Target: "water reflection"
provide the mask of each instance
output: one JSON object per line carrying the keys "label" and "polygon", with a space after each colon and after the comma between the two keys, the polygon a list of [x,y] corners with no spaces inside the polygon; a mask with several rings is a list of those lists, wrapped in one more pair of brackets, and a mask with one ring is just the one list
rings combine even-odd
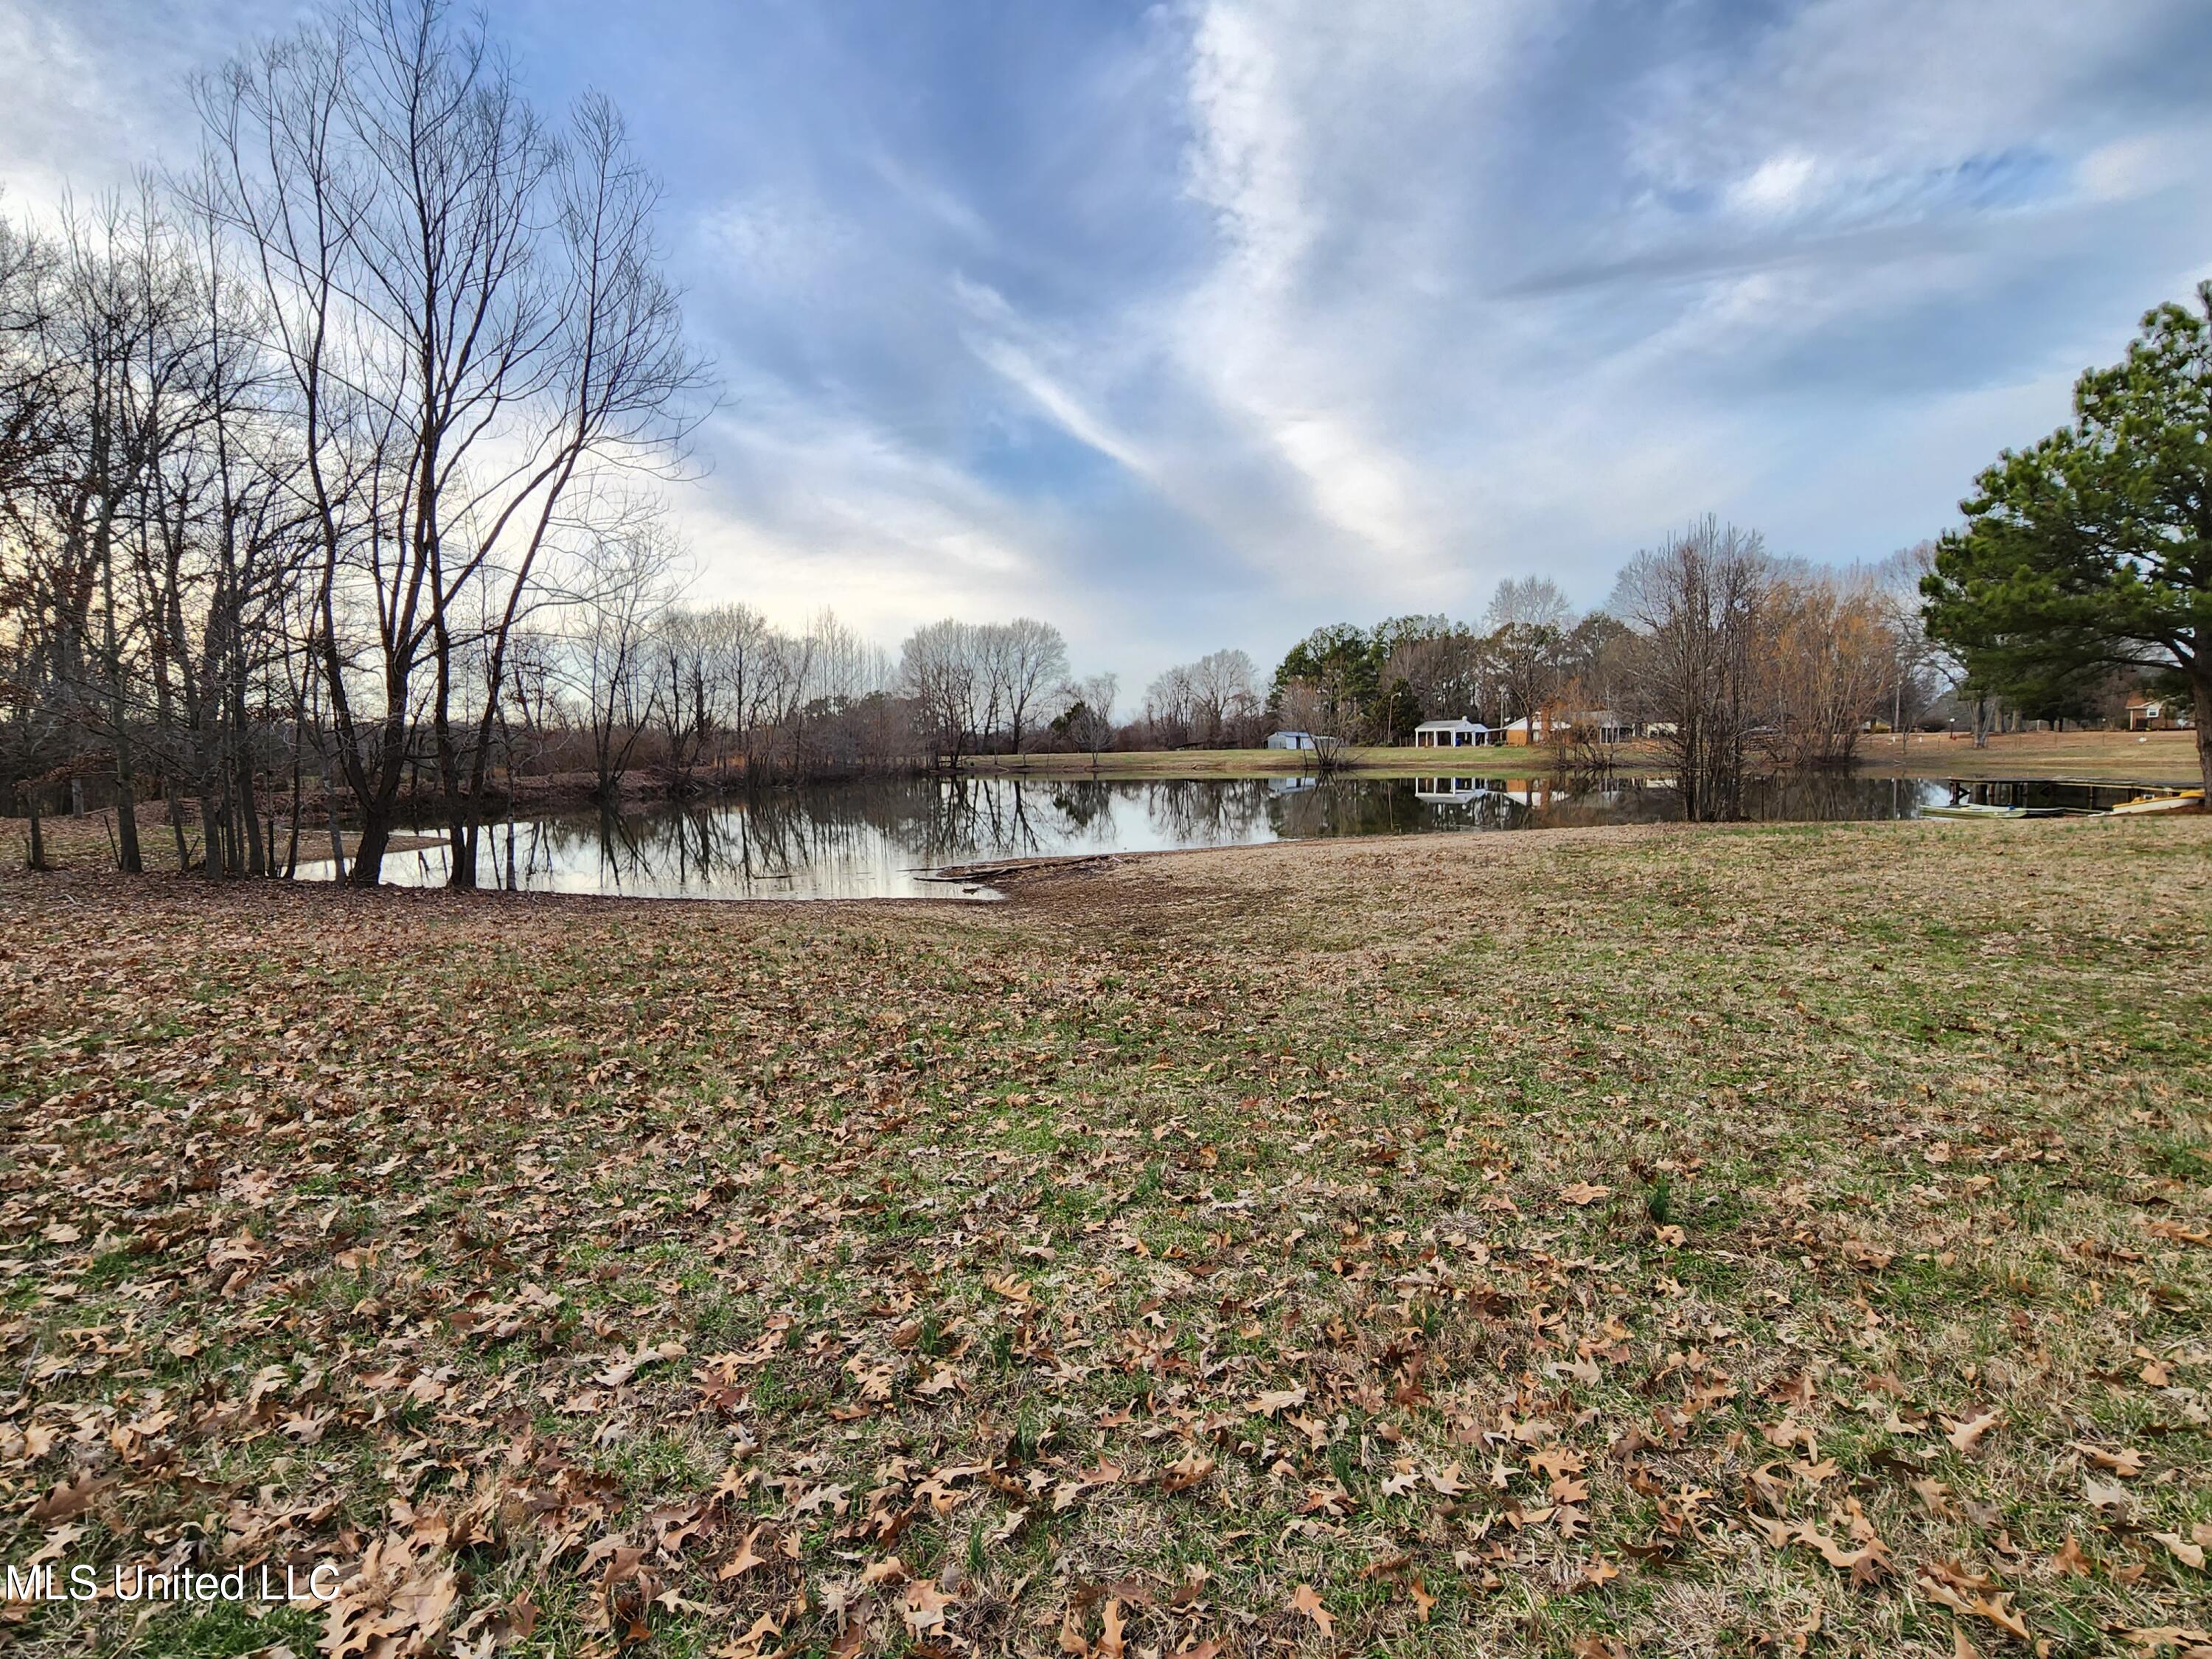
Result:
{"label": "water reflection", "polygon": [[[1026,858],[1249,844],[1289,839],[1449,831],[1480,831],[1679,819],[1681,805],[1666,780],[1517,778],[1463,774],[1393,778],[1366,776],[1105,780],[969,779],[882,781],[772,792],[750,799],[520,821],[488,827],[479,850],[479,885],[520,890],[720,898],[945,897],[963,890],[925,877],[936,867]],[[1776,781],[1753,792],[1749,816],[1770,820],[1905,817],[1952,794],[1943,782],[1826,776]],[[385,874],[398,884],[440,884],[446,879],[446,851],[442,846],[390,854]],[[329,878],[328,865],[303,866],[304,878]]]}

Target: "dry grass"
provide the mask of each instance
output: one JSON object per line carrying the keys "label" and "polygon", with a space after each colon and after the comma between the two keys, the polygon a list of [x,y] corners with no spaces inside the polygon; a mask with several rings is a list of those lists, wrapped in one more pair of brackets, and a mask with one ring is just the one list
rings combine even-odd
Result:
{"label": "dry grass", "polygon": [[2208,1434],[2212,823],[2087,821],[1607,830],[1323,843],[1150,859],[1036,883],[1010,906],[779,907],[252,889],[79,875],[2,878],[0,1348],[15,1396],[0,1410],[0,1559],[342,1563],[337,1612],[39,1607],[12,1626],[26,1651],[228,1654],[332,1637],[348,1659],[380,1619],[392,1652],[1204,1651],[1952,1654],[1955,1628],[1980,1651],[2136,1652],[2205,1641]]}
{"label": "dry grass", "polygon": [[[2055,778],[2195,785],[2200,775],[2192,732],[2103,732],[1999,734],[1978,750],[1969,738],[1914,732],[1903,738],[1878,734],[1862,740],[1858,769],[1866,775],[1979,778]],[[1312,771],[1312,757],[1294,751],[1244,750],[1131,752],[1102,756],[1098,776],[1111,778],[1295,775]],[[1342,763],[1351,769],[1409,775],[1449,770],[1541,775],[1554,769],[1559,757],[1548,747],[1491,746],[1454,750],[1401,747],[1347,748]],[[980,772],[1043,775],[1091,775],[1088,755],[1037,754],[1018,757],[978,757],[969,762]],[[1624,770],[1649,771],[1664,767],[1663,757],[1652,744],[1618,744],[1611,758]]]}
{"label": "dry grass", "polygon": [[1864,740],[1860,755],[1862,769],[1880,773],[1939,777],[2057,778],[2197,786],[2202,780],[2193,732],[2026,732],[1990,736],[1985,747],[1977,750],[1969,738],[1914,733],[1905,738],[1878,735]]}

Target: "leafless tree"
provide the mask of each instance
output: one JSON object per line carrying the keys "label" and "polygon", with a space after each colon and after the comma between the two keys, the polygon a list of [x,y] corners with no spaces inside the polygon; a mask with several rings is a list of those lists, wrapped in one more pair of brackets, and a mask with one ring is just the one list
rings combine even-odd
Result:
{"label": "leafless tree", "polygon": [[1326,688],[1301,681],[1286,685],[1281,693],[1280,714],[1289,729],[1306,732],[1312,744],[1310,752],[1316,770],[1323,774],[1334,773],[1343,763],[1346,739],[1341,732],[1328,728],[1331,716],[1341,709],[1341,704]]}
{"label": "leafless tree", "polygon": [[1012,753],[1020,754],[1036,723],[1050,716],[1043,712],[1043,701],[1065,682],[1068,671],[1065,643],[1058,629],[1034,618],[1019,617],[1010,623],[985,631],[994,648],[991,653],[1004,684],[1004,706]]}
{"label": "leafless tree", "polygon": [[[1872,595],[1893,650],[1890,671],[1889,719],[1902,744],[1911,727],[1946,689],[1955,694],[1965,686],[1964,663],[1950,647],[1927,636],[1923,623],[1921,580],[1932,571],[1938,544],[1931,538],[1899,550],[1876,566],[1871,577]],[[1977,731],[1978,744],[1986,741],[1986,729]]]}
{"label": "leafless tree", "polygon": [[1142,713],[1150,745],[1156,749],[1183,748],[1194,741],[1196,696],[1188,665],[1172,666],[1155,678],[1146,687]]}
{"label": "leafless tree", "polygon": [[916,726],[934,765],[957,766],[975,731],[981,675],[973,628],[955,619],[949,618],[919,629],[903,643],[899,678],[905,695],[915,702]]}
{"label": "leafless tree", "polygon": [[[651,462],[680,441],[701,367],[683,344],[675,295],[660,275],[651,228],[659,188],[629,156],[618,117],[605,100],[586,97],[557,132],[533,111],[480,17],[456,17],[441,0],[340,0],[301,32],[242,57],[197,88],[208,140],[203,205],[244,243],[264,287],[276,343],[290,362],[325,567],[323,651],[340,760],[363,822],[351,880],[375,884],[408,755],[410,692],[417,669],[431,670],[430,723],[456,885],[474,882],[476,833],[510,642],[530,611],[539,562],[559,533],[590,534],[589,509],[608,471]],[[374,672],[356,685],[340,638],[340,617],[373,620]]]}
{"label": "leafless tree", "polygon": [[1097,769],[1101,752],[1112,742],[1114,707],[1118,691],[1118,678],[1110,672],[1096,675],[1065,688],[1070,712],[1072,735],[1091,754],[1093,770]]}
{"label": "leafless tree", "polygon": [[1629,672],[1632,704],[1670,757],[1688,817],[1698,822],[1739,816],[1762,713],[1754,680],[1771,583],[1770,565],[1759,536],[1705,518],[1655,550],[1638,553],[1623,571],[1611,609],[1638,635]]}
{"label": "leafless tree", "polygon": [[58,411],[58,440],[41,471],[40,522],[29,538],[53,608],[52,673],[64,720],[106,753],[114,795],[118,867],[129,872],[143,868],[137,816],[138,712],[133,696],[149,644],[142,614],[131,606],[130,555],[133,532],[143,524],[155,466],[204,416],[195,384],[204,362],[195,275],[150,188],[131,201],[112,195],[88,210],[71,209],[62,234],[53,304],[46,315],[46,349]]}
{"label": "leafless tree", "polygon": [[1193,720],[1199,739],[1211,745],[1234,744],[1245,739],[1259,715],[1261,705],[1255,682],[1255,667],[1247,652],[1230,647],[1207,653],[1189,665],[1186,673]]}
{"label": "leafless tree", "polygon": [[678,551],[662,528],[649,526],[592,543],[577,560],[567,604],[574,623],[564,669],[568,687],[585,704],[592,747],[595,794],[603,807],[617,804],[631,757],[653,718],[659,689],[653,670],[652,647],[655,629],[670,600],[671,577]]}
{"label": "leafless tree", "polygon": [[56,362],[46,349],[57,261],[53,248],[23,228],[0,220],[0,759],[27,817],[27,861],[32,868],[44,868],[41,776],[59,759],[54,653],[58,619],[45,562],[35,551],[41,478],[60,440]]}
{"label": "leafless tree", "polygon": [[1873,586],[1863,580],[1807,572],[1779,574],[1768,590],[1759,656],[1765,679],[1766,720],[1771,729],[1770,747],[1784,764],[1801,769],[1836,768],[1850,763],[1863,732],[1893,684],[1898,665],[1898,640]]}
{"label": "leafless tree", "polygon": [[1547,578],[1535,577],[1500,580],[1486,616],[1496,687],[1499,695],[1498,723],[1524,718],[1531,720],[1551,708],[1565,677],[1565,646],[1574,621],[1572,611],[1560,590]]}

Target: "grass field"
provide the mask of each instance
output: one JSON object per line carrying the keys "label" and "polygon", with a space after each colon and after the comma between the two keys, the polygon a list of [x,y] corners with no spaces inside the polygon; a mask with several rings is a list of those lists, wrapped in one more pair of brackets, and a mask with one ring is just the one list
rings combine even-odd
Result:
{"label": "grass field", "polygon": [[1316,843],[1145,859],[1032,884],[1007,905],[721,905],[245,887],[71,872],[0,881],[0,1561],[338,1567],[331,1607],[10,1606],[0,1630],[27,1654],[674,1654],[1446,1655],[2168,1653],[2212,1647],[2212,822],[2081,821],[1625,830]]}
{"label": "grass field", "polygon": [[1993,736],[1978,750],[1969,739],[1918,733],[1904,739],[1881,734],[1864,739],[1860,756],[1861,769],[1878,773],[1946,777],[2057,777],[2091,781],[2138,781],[2196,786],[2202,781],[2193,732],[2026,732]]}
{"label": "grass field", "polygon": [[[2193,734],[2189,732],[2095,732],[1999,734],[1977,750],[1968,738],[1916,732],[1903,739],[1881,733],[1863,739],[1858,758],[1861,771],[1883,776],[2068,778],[2097,781],[2196,785],[2201,779]],[[1100,757],[1099,775],[1115,778],[1295,775],[1312,770],[1312,757],[1295,751],[1191,750],[1108,754]],[[1496,746],[1458,750],[1381,747],[1346,748],[1342,763],[1352,769],[1410,775],[1454,770],[1497,775],[1543,775],[1558,763],[1552,749]],[[972,757],[971,769],[986,774],[1091,775],[1091,761],[1088,755],[1037,754],[1018,757]],[[1663,758],[1653,745],[1632,742],[1617,747],[1617,764],[1632,772],[1664,769]]]}

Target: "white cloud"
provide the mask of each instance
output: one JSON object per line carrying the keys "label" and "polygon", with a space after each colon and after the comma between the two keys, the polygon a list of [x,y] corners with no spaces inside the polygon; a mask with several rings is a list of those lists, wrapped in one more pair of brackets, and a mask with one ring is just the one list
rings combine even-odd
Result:
{"label": "white cloud", "polygon": [[2074,177],[2084,193],[2094,200],[2113,202],[2133,200],[2187,179],[2201,171],[2202,160],[2212,138],[2212,122],[2191,128],[2130,136],[2100,145],[2082,156],[2074,169]]}
{"label": "white cloud", "polygon": [[1729,203],[1741,210],[1759,216],[1780,216],[1802,205],[1808,196],[1819,167],[1812,156],[1796,150],[1767,157],[1757,168],[1729,188]]}

